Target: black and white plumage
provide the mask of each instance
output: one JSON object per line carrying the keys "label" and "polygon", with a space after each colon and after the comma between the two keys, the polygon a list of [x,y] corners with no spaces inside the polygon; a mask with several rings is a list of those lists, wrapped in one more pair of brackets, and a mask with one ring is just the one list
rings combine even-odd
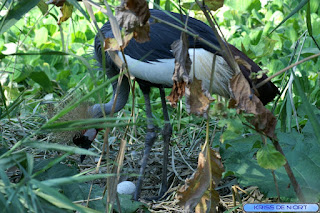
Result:
{"label": "black and white plumage", "polygon": [[[181,31],[162,23],[155,23],[151,17],[150,21],[150,41],[143,43],[139,43],[132,39],[124,51],[129,68],[130,74],[136,78],[144,95],[146,103],[146,111],[148,120],[147,125],[148,131],[146,136],[145,149],[140,172],[141,175],[138,180],[136,192],[134,198],[138,200],[142,183],[142,179],[150,150],[156,138],[155,128],[152,119],[150,100],[149,97],[150,87],[159,87],[165,122],[163,133],[164,143],[164,156],[162,185],[160,195],[163,195],[167,188],[167,179],[166,175],[168,148],[172,130],[166,106],[165,96],[163,88],[170,87],[173,85],[172,77],[174,70],[174,58],[171,48],[171,44],[180,38]],[[214,79],[211,92],[226,97],[230,97],[229,86],[229,82],[233,74],[232,70],[222,56],[214,49],[189,36],[189,52],[191,60],[194,59],[190,76],[192,80],[193,72],[193,66],[195,66],[195,76],[202,81],[206,89],[209,89],[212,67],[213,55],[217,53],[215,68]],[[189,18],[188,23],[188,30],[219,47],[219,44],[211,28],[204,23],[193,18]],[[151,15],[181,27],[184,27],[179,20],[183,17],[183,23],[186,17],[179,14],[150,9]],[[121,110],[127,102],[130,90],[128,80],[124,75],[119,91],[115,109],[115,112]],[[259,97],[263,104],[270,102],[278,93],[278,89],[270,82],[258,89]],[[254,73],[262,69],[256,64],[244,54],[233,46],[229,45],[231,52],[235,55],[237,55],[251,65]],[[119,70],[106,53],[106,75],[111,78],[119,74]],[[95,38],[95,55],[97,60],[102,64],[102,50],[99,38]],[[101,30],[105,38],[113,38],[110,22],[104,24]],[[90,108],[90,113],[95,117],[102,117],[101,104],[96,104]],[[84,133],[83,137],[87,142],[93,140],[97,131],[89,130]],[[111,100],[103,106],[106,115],[110,114],[112,106],[114,102],[114,94]],[[250,71],[244,66],[240,65],[240,69],[251,85],[251,80],[249,79]],[[116,80],[113,84],[114,93],[118,83]],[[258,83],[267,77],[265,76],[255,83]]]}

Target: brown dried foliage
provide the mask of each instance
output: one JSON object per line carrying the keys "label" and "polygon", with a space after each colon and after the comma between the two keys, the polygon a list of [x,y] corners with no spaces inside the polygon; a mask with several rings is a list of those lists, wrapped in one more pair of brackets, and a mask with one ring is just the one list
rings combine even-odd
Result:
{"label": "brown dried foliage", "polygon": [[192,64],[188,51],[189,46],[188,41],[187,35],[184,33],[182,33],[180,39],[174,42],[171,46],[175,60],[175,64],[174,73],[172,79],[174,83],[172,90],[170,94],[167,98],[172,106],[176,106],[178,100],[184,95],[185,91],[185,87],[189,82],[189,75],[191,68],[191,64]]}
{"label": "brown dried foliage", "polygon": [[234,96],[234,99],[230,101],[229,106],[233,108],[237,108],[239,113],[242,111],[253,114],[255,117],[248,121],[255,127],[257,131],[261,131],[265,133],[269,137],[275,138],[274,130],[277,122],[275,116],[267,109],[264,106],[260,100],[252,91],[248,82],[242,74],[243,73],[239,73],[232,77],[230,82],[230,86]]}
{"label": "brown dried foliage", "polygon": [[105,41],[104,45],[105,44],[104,48],[105,50],[114,51],[120,51],[120,50],[125,48],[129,43],[133,36],[133,33],[131,33],[124,36],[123,41],[123,45],[120,47],[116,39],[114,38],[106,38]]}
{"label": "brown dried foliage", "polygon": [[194,77],[192,83],[188,84],[186,87],[186,93],[185,91],[186,99],[186,109],[188,113],[191,113],[202,116],[207,117],[207,113],[210,106],[210,103],[214,100],[209,92],[203,88],[202,87],[202,81]]}
{"label": "brown dried foliage", "polygon": [[122,28],[125,30],[126,34],[133,32],[133,36],[136,40],[136,41],[141,43],[150,40],[149,33],[150,27],[148,22],[149,16],[150,18],[150,13],[147,2],[144,0],[124,0],[120,6],[116,8],[116,16],[117,20]]}
{"label": "brown dried foliage", "polygon": [[190,179],[185,180],[185,185],[180,188],[177,192],[177,198],[179,201],[179,205],[184,206],[185,211],[189,212],[196,207],[196,212],[206,212],[209,208],[213,212],[215,212],[215,208],[219,202],[219,196],[218,192],[214,190],[221,178],[222,174],[224,170],[219,153],[211,149],[209,153],[210,157],[205,154],[208,152],[200,152],[198,159],[198,165],[197,169]]}

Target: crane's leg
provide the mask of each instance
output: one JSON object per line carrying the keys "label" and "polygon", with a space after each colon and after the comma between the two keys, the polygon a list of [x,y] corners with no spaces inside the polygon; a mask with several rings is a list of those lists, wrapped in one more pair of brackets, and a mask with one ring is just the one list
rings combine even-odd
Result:
{"label": "crane's leg", "polygon": [[141,161],[141,166],[138,180],[135,193],[134,196],[134,200],[138,200],[140,196],[141,189],[143,181],[144,174],[147,163],[148,157],[150,153],[152,147],[155,141],[157,136],[155,132],[155,127],[153,123],[152,113],[151,108],[149,93],[150,93],[150,87],[145,87],[140,85],[140,87],[143,93],[145,101],[146,108],[147,122],[147,134],[145,140],[145,147],[143,157]]}
{"label": "crane's leg", "polygon": [[172,127],[170,123],[169,115],[168,114],[166,102],[165,97],[165,93],[163,88],[159,88],[160,92],[161,100],[163,110],[164,122],[165,120],[164,127],[162,132],[164,143],[163,163],[162,174],[162,182],[159,194],[159,198],[161,198],[167,190],[168,189],[167,172],[168,158],[169,150],[169,146],[170,140],[172,133]]}

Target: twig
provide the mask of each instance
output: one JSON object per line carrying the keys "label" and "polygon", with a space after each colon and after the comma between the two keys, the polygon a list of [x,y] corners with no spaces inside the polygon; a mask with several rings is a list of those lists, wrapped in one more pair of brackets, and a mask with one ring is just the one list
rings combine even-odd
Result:
{"label": "twig", "polygon": [[317,54],[316,54],[301,60],[283,69],[271,76],[267,78],[258,84],[257,83],[256,88],[259,88],[268,82],[273,78],[279,75],[280,75],[290,69],[296,66],[309,60],[320,56],[320,53],[319,53]]}
{"label": "twig", "polygon": [[257,131],[256,129],[249,125],[245,123],[242,123],[246,126],[256,131],[260,134],[262,134],[268,137],[272,142],[276,150],[280,152],[285,158],[286,162],[284,166],[284,167],[292,185],[297,196],[300,201],[301,202],[305,202],[305,199],[300,187],[300,186],[297,181],[290,166],[284,153],[279,143],[279,141],[266,135],[262,132]]}
{"label": "twig", "polygon": [[274,170],[271,170],[272,175],[274,180],[275,185],[278,198],[278,202],[280,202],[280,194],[278,185],[277,180],[275,175]]}
{"label": "twig", "polygon": [[222,54],[224,58],[228,64],[235,73],[241,73],[240,69],[238,65],[235,60],[235,59],[228,46],[228,43],[223,40],[216,29],[215,24],[212,20],[212,16],[210,12],[211,17],[210,15],[209,17],[209,13],[207,8],[206,5],[198,0],[196,0],[196,2],[203,12],[216,37],[222,50]]}
{"label": "twig", "polygon": [[[291,182],[293,186],[295,192],[299,200],[304,203],[305,201],[305,199],[300,187],[300,186],[297,181],[289,164],[286,157],[285,157],[286,163],[284,166],[284,167]],[[282,149],[278,141],[279,140],[272,140],[274,147],[275,145],[276,150],[280,152],[283,156],[285,156],[283,150]]]}

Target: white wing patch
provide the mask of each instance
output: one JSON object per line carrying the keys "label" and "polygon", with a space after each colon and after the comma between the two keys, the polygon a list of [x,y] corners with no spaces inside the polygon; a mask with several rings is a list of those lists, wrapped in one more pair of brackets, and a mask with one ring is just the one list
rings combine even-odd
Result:
{"label": "white wing patch", "polygon": [[[174,59],[160,59],[156,62],[151,62],[147,63],[134,59],[127,55],[125,55],[126,59],[128,63],[130,74],[137,78],[157,84],[161,84],[170,87],[173,85],[172,77],[174,70]],[[202,80],[204,88],[209,89],[212,70],[213,54],[210,52],[203,49],[197,48],[196,49],[190,48],[189,52],[192,63],[191,67],[190,78],[193,79],[193,70],[196,69],[195,75],[197,79]],[[224,59],[220,56],[216,56],[215,66],[213,78],[213,82],[211,92],[223,96],[228,97],[230,96],[229,87],[229,82],[233,74],[232,70]],[[120,58],[123,59],[121,54],[119,54]],[[193,61],[195,57],[195,62]]]}

